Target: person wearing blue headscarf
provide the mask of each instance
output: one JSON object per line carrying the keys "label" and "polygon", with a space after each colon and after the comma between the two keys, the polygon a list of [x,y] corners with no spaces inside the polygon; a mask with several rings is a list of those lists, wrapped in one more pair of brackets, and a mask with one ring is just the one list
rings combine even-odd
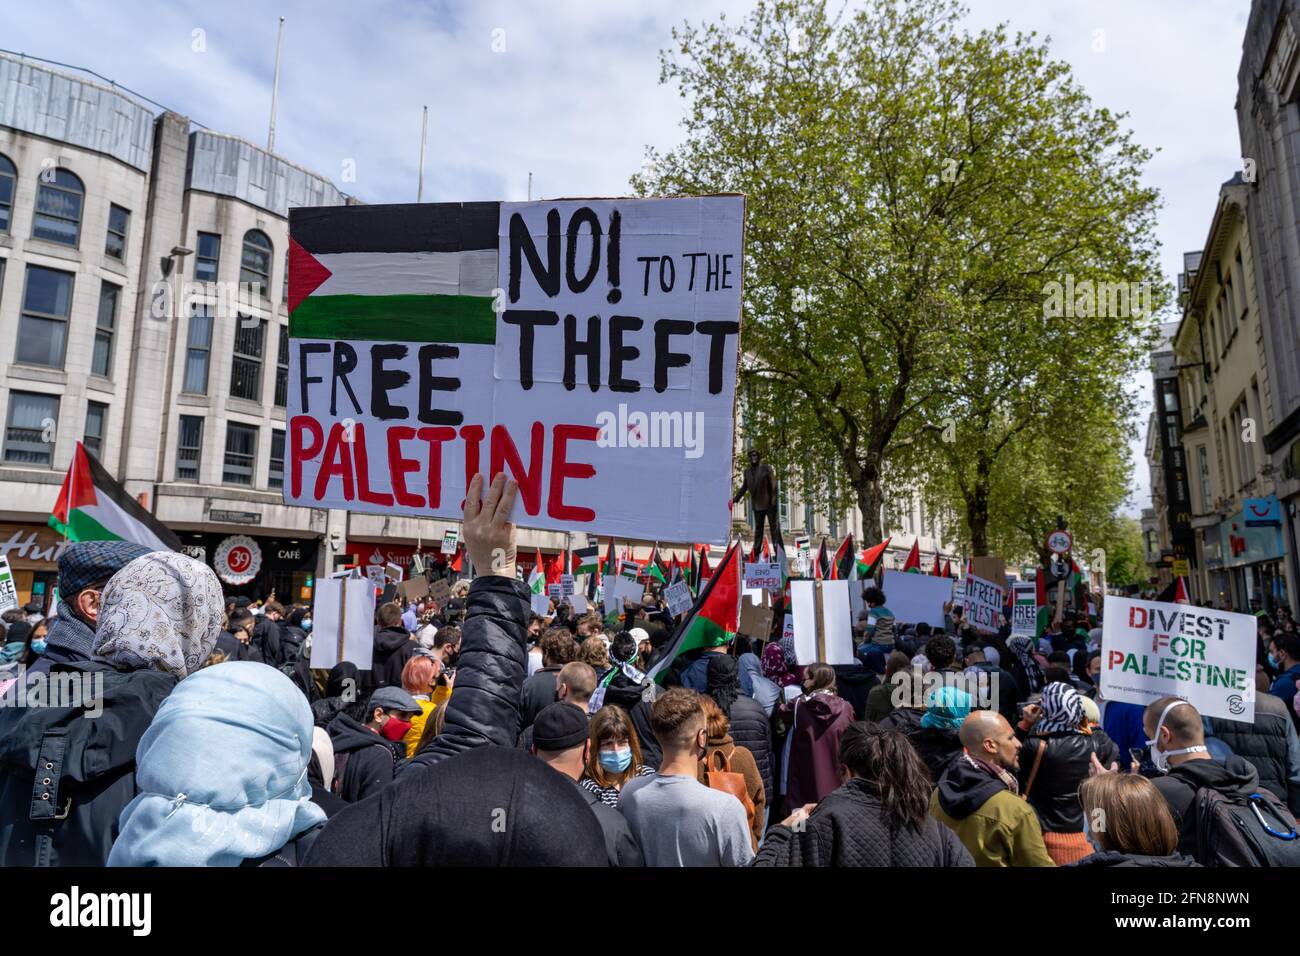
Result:
{"label": "person wearing blue headscarf", "polygon": [[951,685],[943,685],[934,688],[925,695],[926,709],[916,730],[910,732],[907,737],[931,773],[931,781],[937,782],[944,771],[963,751],[958,734],[960,727],[972,709],[972,697],[967,691]]}
{"label": "person wearing blue headscarf", "polygon": [[110,866],[233,866],[254,863],[295,865],[327,818],[325,812],[311,800],[308,768],[312,754],[313,718],[305,697],[283,673],[257,662],[227,662],[207,667],[181,681],[165,700],[139,743],[136,757],[138,794],[120,814],[120,832],[107,859]]}

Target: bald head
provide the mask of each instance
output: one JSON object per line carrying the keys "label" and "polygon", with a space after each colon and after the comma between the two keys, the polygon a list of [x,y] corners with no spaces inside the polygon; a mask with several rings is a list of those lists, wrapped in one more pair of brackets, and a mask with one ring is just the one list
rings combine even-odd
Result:
{"label": "bald head", "polygon": [[594,669],[586,662],[574,661],[563,666],[557,676],[557,694],[559,699],[573,704],[586,706],[594,692],[597,678]]}
{"label": "bald head", "polygon": [[1144,709],[1143,722],[1148,739],[1154,739],[1161,715],[1165,714],[1162,730],[1168,731],[1168,737],[1164,741],[1167,750],[1204,745],[1204,727],[1201,716],[1194,706],[1180,698],[1169,696],[1152,702]]}
{"label": "bald head", "polygon": [[961,725],[959,739],[968,754],[992,764],[1014,771],[1018,768],[1018,756],[1021,744],[1008,722],[1000,713],[994,711],[979,710],[971,712]]}

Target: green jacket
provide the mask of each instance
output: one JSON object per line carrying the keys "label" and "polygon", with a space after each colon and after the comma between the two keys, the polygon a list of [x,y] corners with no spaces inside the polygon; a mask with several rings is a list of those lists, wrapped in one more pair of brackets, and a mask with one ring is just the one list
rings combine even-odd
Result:
{"label": "green jacket", "polygon": [[955,818],[945,811],[940,800],[940,792],[937,788],[931,799],[930,813],[939,821],[953,830],[979,867],[1048,867],[1056,865],[1047,853],[1037,815],[1028,802],[1004,789],[991,796],[965,817]]}

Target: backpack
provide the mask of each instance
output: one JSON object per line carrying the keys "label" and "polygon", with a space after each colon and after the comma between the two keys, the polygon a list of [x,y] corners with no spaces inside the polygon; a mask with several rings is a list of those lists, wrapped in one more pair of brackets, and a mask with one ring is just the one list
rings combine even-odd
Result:
{"label": "backpack", "polygon": [[1267,789],[1249,793],[1226,793],[1202,786],[1194,795],[1196,834],[1196,860],[1204,866],[1261,867],[1283,866],[1300,867],[1300,836],[1297,832],[1295,819],[1285,805]]}
{"label": "backpack", "polygon": [[[748,789],[744,774],[731,770],[731,759],[720,750],[714,750],[707,758],[705,770],[705,782],[712,789],[731,794],[740,801],[746,812],[748,830],[752,833],[756,808],[748,793]],[[714,757],[721,757],[723,762],[720,769],[714,769]]]}

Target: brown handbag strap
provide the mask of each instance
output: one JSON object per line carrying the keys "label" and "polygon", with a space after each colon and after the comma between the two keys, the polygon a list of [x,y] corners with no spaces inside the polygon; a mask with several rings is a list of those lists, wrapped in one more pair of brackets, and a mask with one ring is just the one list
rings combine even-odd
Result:
{"label": "brown handbag strap", "polygon": [[1027,800],[1041,763],[1046,746],[1046,741],[1039,737],[1039,743],[1036,749],[1035,755],[1030,774],[1023,792],[1022,797]]}

